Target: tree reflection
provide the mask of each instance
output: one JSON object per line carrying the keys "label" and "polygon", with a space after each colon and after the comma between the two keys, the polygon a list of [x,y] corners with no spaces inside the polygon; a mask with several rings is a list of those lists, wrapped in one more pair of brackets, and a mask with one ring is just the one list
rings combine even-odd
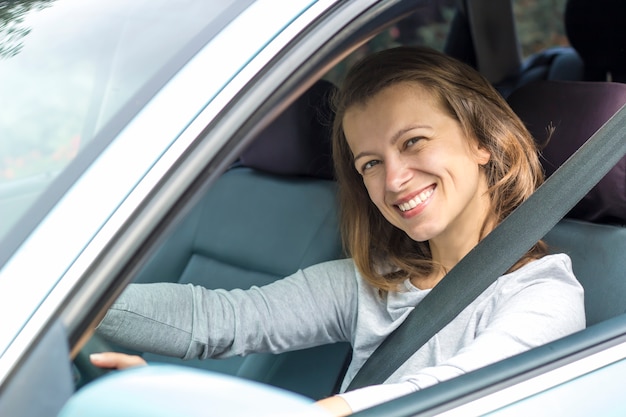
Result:
{"label": "tree reflection", "polygon": [[9,58],[19,53],[22,47],[22,41],[24,37],[30,33],[30,28],[22,26],[25,16],[31,11],[41,10],[49,6],[55,0],[10,0],[0,2],[0,58]]}

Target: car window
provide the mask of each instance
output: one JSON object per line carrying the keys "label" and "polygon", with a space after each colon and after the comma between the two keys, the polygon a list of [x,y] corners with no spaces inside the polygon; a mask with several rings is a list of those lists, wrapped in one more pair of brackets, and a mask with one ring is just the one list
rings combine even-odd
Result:
{"label": "car window", "polygon": [[527,57],[533,54],[551,47],[560,46],[570,46],[564,28],[564,13],[566,0],[516,0],[513,2],[516,28],[521,46],[523,57]]}
{"label": "car window", "polygon": [[202,31],[210,27],[226,24],[224,13],[235,1],[195,2],[141,1],[129,3],[118,0],[93,3],[74,0],[5,1],[0,6],[0,96],[6,101],[0,116],[0,202],[2,209],[1,238],[51,182],[128,102],[173,61],[182,50]]}
{"label": "car window", "polygon": [[[228,290],[266,285],[312,265],[345,257],[339,233],[335,182],[325,168],[332,166],[330,151],[317,143],[325,134],[330,136],[327,110],[321,102],[326,95],[332,94],[333,86],[323,81],[330,79],[336,85],[340,83],[346,69],[363,54],[402,44],[425,44],[443,51],[448,28],[454,14],[454,0],[441,0],[424,4],[417,12],[371,39],[316,83],[272,123],[259,133],[256,139],[240,156],[236,164],[224,173],[171,230],[133,278],[134,283],[148,283],[171,282],[197,285],[211,289]],[[254,354],[244,357],[229,357],[218,361],[186,360],[153,353],[144,353],[144,358],[155,363],[172,363],[236,375],[288,389],[318,400],[332,393],[341,377],[350,349],[346,342],[294,352],[286,352],[280,355]],[[266,367],[281,360],[280,372],[269,374]],[[307,363],[323,360],[324,367],[306,368]],[[308,120],[310,124],[294,123],[294,120]],[[294,377],[306,374],[306,379]]]}

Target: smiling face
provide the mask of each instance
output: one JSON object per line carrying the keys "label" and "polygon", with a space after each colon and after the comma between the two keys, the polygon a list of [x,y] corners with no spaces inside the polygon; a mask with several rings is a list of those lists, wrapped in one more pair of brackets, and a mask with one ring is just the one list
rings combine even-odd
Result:
{"label": "smiling face", "polygon": [[479,147],[476,141],[466,137],[459,123],[445,111],[435,97],[424,88],[412,83],[400,83],[386,88],[363,104],[348,108],[343,119],[343,130],[353,155],[355,168],[361,174],[366,188],[372,201],[388,221],[416,241],[429,241],[434,259],[442,256],[460,259],[479,241],[481,229],[490,207],[485,175],[480,167],[489,161],[490,153]]}

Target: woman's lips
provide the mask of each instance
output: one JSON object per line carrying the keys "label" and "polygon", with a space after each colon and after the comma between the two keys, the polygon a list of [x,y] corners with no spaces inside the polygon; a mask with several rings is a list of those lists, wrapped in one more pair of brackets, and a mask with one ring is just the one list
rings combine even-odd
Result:
{"label": "woman's lips", "polygon": [[430,199],[433,194],[435,190],[436,186],[433,184],[415,195],[411,198],[395,205],[400,211],[404,215],[414,214],[418,214],[416,209],[420,209]]}

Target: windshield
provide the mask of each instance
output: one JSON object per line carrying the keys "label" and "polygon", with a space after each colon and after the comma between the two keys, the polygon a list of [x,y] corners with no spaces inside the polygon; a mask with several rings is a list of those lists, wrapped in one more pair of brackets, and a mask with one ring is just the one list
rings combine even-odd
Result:
{"label": "windshield", "polygon": [[0,203],[1,210],[0,242],[34,202],[81,151],[115,116],[132,117],[144,102],[220,28],[235,16],[234,8],[242,9],[251,2],[218,1],[110,0],[97,2],[77,0],[25,0],[0,3],[0,95],[3,103],[0,118]]}

